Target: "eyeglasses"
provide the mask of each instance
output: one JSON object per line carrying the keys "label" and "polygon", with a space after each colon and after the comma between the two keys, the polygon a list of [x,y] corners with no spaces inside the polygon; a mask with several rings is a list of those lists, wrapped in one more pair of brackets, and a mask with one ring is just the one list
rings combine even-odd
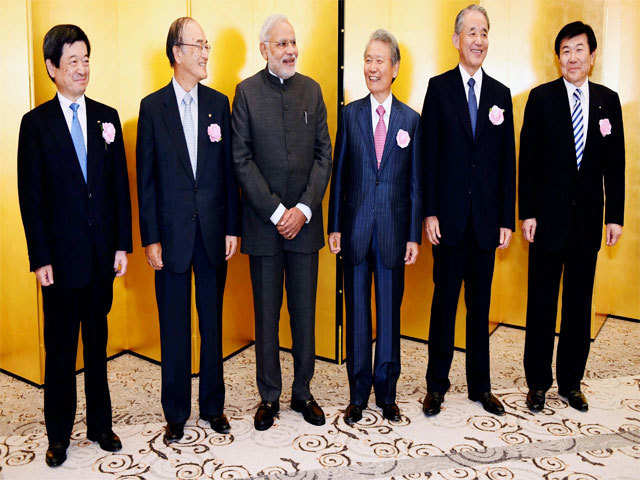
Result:
{"label": "eyeglasses", "polygon": [[205,51],[208,53],[210,52],[212,48],[210,44],[208,42],[201,44],[193,44],[187,43],[179,42],[175,44],[178,46],[189,46],[196,47],[200,49],[200,53],[204,55]]}
{"label": "eyeglasses", "polygon": [[275,45],[278,49],[282,50],[286,49],[290,44],[292,48],[296,48],[296,41],[295,39],[293,40],[269,41],[265,41],[264,43],[270,43]]}

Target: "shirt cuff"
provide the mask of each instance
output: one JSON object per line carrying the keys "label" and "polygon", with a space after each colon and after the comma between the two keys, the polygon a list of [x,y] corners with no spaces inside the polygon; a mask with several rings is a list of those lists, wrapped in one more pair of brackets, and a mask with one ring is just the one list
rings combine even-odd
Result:
{"label": "shirt cuff", "polygon": [[270,221],[275,225],[277,225],[284,213],[285,213],[286,209],[283,204],[280,203],[272,215],[271,214]]}
{"label": "shirt cuff", "polygon": [[306,219],[307,219],[305,223],[309,223],[311,219],[312,215],[311,209],[306,205],[302,203],[297,203],[296,207],[305,215]]}

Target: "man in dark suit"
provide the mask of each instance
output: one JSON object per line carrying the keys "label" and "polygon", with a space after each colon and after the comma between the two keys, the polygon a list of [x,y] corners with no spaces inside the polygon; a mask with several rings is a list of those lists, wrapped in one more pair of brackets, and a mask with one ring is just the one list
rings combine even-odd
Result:
{"label": "man in dark suit", "polygon": [[453,42],[459,53],[460,63],[456,68],[430,79],[422,115],[425,163],[424,209],[426,235],[433,245],[435,290],[432,303],[428,350],[427,393],[423,402],[423,410],[426,415],[437,415],[450,384],[448,376],[452,360],[456,313],[461,284],[464,279],[466,312],[466,358],[468,395],[471,400],[481,402],[486,411],[500,415],[504,414],[504,408],[497,398],[491,394],[488,321],[495,254],[495,248],[507,248],[515,225],[515,154],[512,103],[509,89],[485,73],[481,68],[488,49],[489,18],[483,7],[471,5],[461,11],[456,18]]}
{"label": "man in dark suit", "polygon": [[[344,252],[344,281],[347,321],[347,370],[350,388],[350,403],[345,412],[345,422],[350,425],[361,419],[373,385],[377,403],[386,419],[400,421],[400,411],[396,402],[396,386],[400,372],[400,311],[404,287],[404,264],[415,264],[422,233],[421,163],[419,115],[392,95],[391,86],[399,71],[400,53],[395,36],[384,30],[377,30],[371,36],[364,54],[364,77],[371,94],[344,107],[336,142],[329,211],[329,247],[333,254]],[[377,333],[374,371],[372,373],[371,342],[371,276],[375,278],[375,290]]]}
{"label": "man in dark suit", "polygon": [[167,36],[166,53],[174,72],[171,83],[141,100],[137,139],[137,172],[141,237],[148,263],[155,271],[155,283],[160,325],[162,364],[162,404],[167,423],[164,441],[171,442],[180,440],[191,409],[191,288],[192,270],[195,277],[196,303],[201,339],[200,356],[199,408],[201,417],[218,433],[229,433],[230,426],[223,412],[225,393],[222,362],[222,302],[227,269],[227,262],[236,252],[239,231],[238,192],[232,168],[229,100],[222,94],[198,83],[207,77],[207,64],[210,46],[200,25],[190,17],[181,17],[172,23]]}
{"label": "man in dark suit", "polygon": [[525,239],[529,242],[528,294],[524,364],[528,386],[527,405],[534,413],[544,408],[545,394],[552,384],[552,363],[560,279],[563,273],[562,317],[557,356],[557,382],[560,395],[566,397],[573,408],[586,412],[589,404],[580,389],[590,345],[592,295],[597,256],[602,238],[603,206],[607,246],[614,246],[621,236],[624,215],[625,169],[624,139],[621,106],[617,93],[587,79],[594,62],[597,43],[592,27],[579,21],[568,24],[560,30],[554,42],[563,77],[532,89],[527,101],[521,133],[519,183],[519,214]]}
{"label": "man in dark suit", "polygon": [[249,254],[255,313],[256,364],[258,389],[262,400],[253,421],[257,430],[266,430],[271,426],[278,411],[282,386],[279,356],[278,326],[283,294],[283,280],[286,281],[287,299],[293,342],[294,376],[290,408],[302,413],[306,421],[315,425],[323,425],[326,418],[310,392],[315,360],[315,314],[318,262],[318,251],[324,244],[322,209],[322,200],[331,172],[331,148],[326,119],[326,110],[320,87],[315,81],[295,71],[298,53],[294,29],[284,15],[272,15],[265,21],[260,34],[260,50],[267,63],[266,68],[237,85],[233,108],[233,160],[243,199],[242,232],[242,252]]}
{"label": "man in dark suit", "polygon": [[44,320],[45,370],[44,412],[49,444],[45,462],[52,467],[62,464],[65,460],[76,412],[76,388],[75,369],[79,330],[82,324],[86,403],[87,439],[98,442],[105,451],[118,451],[121,447],[120,439],[112,430],[112,416],[106,366],[107,318],[112,302],[114,276],[123,276],[127,269],[127,252],[131,252],[131,212],[126,160],[118,111],[83,96],[89,81],[90,42],[84,32],[76,25],[57,25],[46,33],[43,46],[46,68],[57,89],[56,97],[24,115],[21,124],[18,151],[18,191],[31,268],[42,288]]}

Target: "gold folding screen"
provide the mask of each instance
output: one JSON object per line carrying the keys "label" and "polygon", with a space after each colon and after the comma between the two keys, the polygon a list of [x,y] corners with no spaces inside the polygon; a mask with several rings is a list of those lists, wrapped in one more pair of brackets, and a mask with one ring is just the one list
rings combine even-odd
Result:
{"label": "gold folding screen", "polygon": [[[5,50],[0,59],[1,91],[11,93],[3,99],[0,129],[0,300],[0,367],[40,384],[43,379],[41,320],[35,279],[29,270],[18,206],[15,174],[18,126],[23,113],[53,96],[54,88],[45,71],[41,52],[43,34],[55,23],[76,23],[86,30],[92,44],[91,80],[87,95],[117,108],[123,125],[133,206],[134,246],[128,274],[115,282],[114,303],[110,319],[109,354],[126,349],[159,360],[159,337],[152,270],[145,263],[139,235],[135,181],[135,141],[139,99],[168,83],[172,73],[163,50],[169,23],[179,16],[190,14],[200,22],[213,46],[206,83],[233,98],[236,83],[265,66],[258,50],[258,31],[266,16],[277,11],[288,15],[295,28],[300,47],[299,70],[320,82],[328,109],[329,131],[335,139],[338,65],[338,0],[161,0],[119,0],[111,2],[72,0],[0,1],[0,34]],[[636,65],[640,56],[640,2],[633,0],[552,1],[548,0],[490,0],[482,2],[491,17],[490,49],[485,65],[487,72],[510,87],[514,98],[515,125],[517,144],[526,100],[530,88],[558,76],[552,42],[561,25],[578,18],[592,25],[599,40],[598,56],[592,78],[620,92],[626,129],[627,163],[626,229],[619,245],[600,253],[594,300],[595,312],[640,318],[640,212],[639,162],[640,138],[638,134],[640,71]],[[402,56],[400,75],[393,88],[396,95],[420,113],[428,78],[457,64],[457,53],[451,43],[454,16],[471,1],[345,0],[345,98],[347,102],[367,94],[362,75],[362,53],[369,34],[378,27],[389,28],[399,39]],[[523,326],[526,303],[527,246],[518,230],[508,251],[497,253],[491,319],[497,322]],[[225,297],[224,350],[226,356],[253,340],[253,309],[247,257],[239,254],[230,263]],[[407,269],[402,334],[426,339],[433,284],[431,278],[432,259],[430,248],[423,243],[418,264]],[[317,311],[317,355],[337,359],[335,328],[335,259],[326,248],[321,251]],[[286,306],[282,306],[282,346],[291,346]],[[459,322],[455,345],[464,346],[464,322]],[[197,325],[194,321],[193,335],[194,347],[198,346]],[[198,348],[194,348],[194,371],[198,371]]]}

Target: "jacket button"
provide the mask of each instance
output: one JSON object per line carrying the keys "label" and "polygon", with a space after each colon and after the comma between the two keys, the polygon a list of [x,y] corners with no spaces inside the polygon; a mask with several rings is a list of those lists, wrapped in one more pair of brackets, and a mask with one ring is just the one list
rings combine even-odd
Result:
{"label": "jacket button", "polygon": [[377,187],[380,183],[380,181],[378,180],[376,180],[376,185]]}
{"label": "jacket button", "polygon": [[89,199],[92,199],[92,193],[89,193],[88,196]]}
{"label": "jacket button", "polygon": [[472,193],[471,189],[468,190],[468,195],[471,195]]}
{"label": "jacket button", "polygon": [[193,190],[194,193],[197,193],[198,192],[198,188],[196,186]]}
{"label": "jacket button", "polygon": [[192,220],[195,221],[196,221],[198,217],[197,213],[194,213],[192,216]]}

